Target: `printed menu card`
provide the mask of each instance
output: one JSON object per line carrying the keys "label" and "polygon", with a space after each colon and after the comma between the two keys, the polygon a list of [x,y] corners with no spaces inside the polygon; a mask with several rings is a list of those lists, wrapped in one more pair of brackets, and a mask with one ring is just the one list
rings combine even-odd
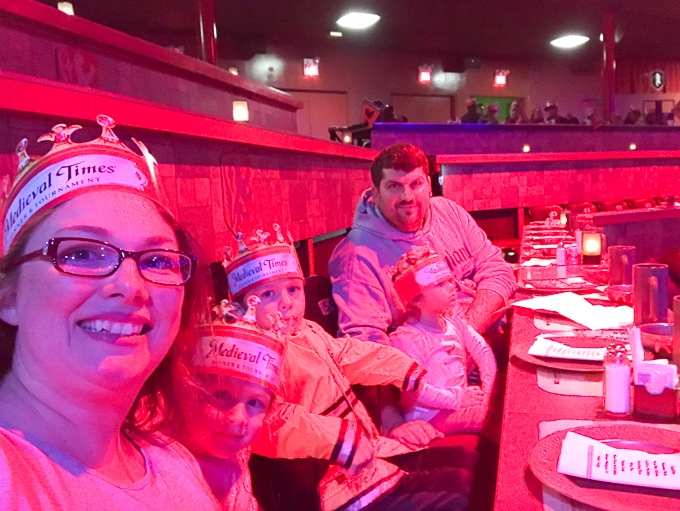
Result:
{"label": "printed menu card", "polygon": [[651,454],[639,450],[619,449],[582,435],[569,431],[563,441],[557,469],[559,473],[598,481],[628,485],[675,490],[680,490],[680,453],[668,454]]}
{"label": "printed menu card", "polygon": [[606,348],[575,348],[550,339],[543,336],[539,335],[528,351],[530,355],[542,357],[577,360],[592,361],[603,361],[606,353]]}

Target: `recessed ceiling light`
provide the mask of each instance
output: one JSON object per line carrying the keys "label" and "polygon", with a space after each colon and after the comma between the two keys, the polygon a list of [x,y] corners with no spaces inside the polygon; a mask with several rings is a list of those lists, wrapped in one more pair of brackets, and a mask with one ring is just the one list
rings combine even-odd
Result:
{"label": "recessed ceiling light", "polygon": [[552,40],[550,44],[556,47],[561,48],[573,48],[584,44],[589,41],[589,37],[580,35],[576,35],[572,34],[558,38]]}
{"label": "recessed ceiling light", "polygon": [[339,31],[330,31],[330,36],[333,37],[343,37],[343,33]]}
{"label": "recessed ceiling light", "polygon": [[375,24],[380,18],[380,16],[372,13],[350,12],[337,20],[337,24],[345,28],[352,29],[365,29]]}

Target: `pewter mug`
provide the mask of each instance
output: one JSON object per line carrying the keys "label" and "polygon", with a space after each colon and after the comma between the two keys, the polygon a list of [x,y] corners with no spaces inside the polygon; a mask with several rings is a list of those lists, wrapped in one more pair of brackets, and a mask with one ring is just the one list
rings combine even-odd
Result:
{"label": "pewter mug", "polygon": [[650,323],[662,323],[668,320],[668,281],[669,277],[667,264],[641,263],[633,266],[633,288],[634,320],[635,326]]}
{"label": "pewter mug", "polygon": [[609,246],[610,274],[610,285],[632,285],[632,268],[636,263],[636,250],[635,246],[617,245]]}

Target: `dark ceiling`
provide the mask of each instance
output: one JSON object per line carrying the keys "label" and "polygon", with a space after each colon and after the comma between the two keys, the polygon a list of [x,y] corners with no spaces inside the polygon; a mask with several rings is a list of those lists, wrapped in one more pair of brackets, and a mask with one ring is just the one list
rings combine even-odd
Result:
{"label": "dark ceiling", "polygon": [[[427,55],[457,61],[470,57],[520,60],[551,58],[594,62],[600,59],[599,36],[603,10],[613,10],[616,14],[618,43],[616,53],[617,59],[680,59],[680,0],[326,0],[214,0],[217,14],[218,54],[224,58],[246,58],[266,51],[268,44],[287,44],[306,52],[330,46],[381,49]],[[77,15],[164,46],[184,46],[186,53],[196,55],[195,0],[71,0]],[[362,9],[380,14],[382,19],[369,30],[355,33],[345,30],[342,39],[331,39],[327,33],[336,28],[335,20],[351,9]],[[573,31],[580,32],[592,38],[585,46],[567,53],[550,47],[549,41],[558,35]],[[46,4],[56,6],[56,0],[40,0]]]}

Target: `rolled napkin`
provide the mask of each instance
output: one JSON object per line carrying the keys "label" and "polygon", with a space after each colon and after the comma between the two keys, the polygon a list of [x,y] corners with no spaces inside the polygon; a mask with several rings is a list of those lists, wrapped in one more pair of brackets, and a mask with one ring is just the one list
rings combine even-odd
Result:
{"label": "rolled napkin", "polygon": [[557,470],[562,474],[598,481],[644,487],[676,490],[680,490],[680,453],[668,454],[650,454],[644,451],[614,448],[594,439],[569,431],[563,440]]}
{"label": "rolled napkin", "polygon": [[603,361],[606,352],[606,348],[575,348],[552,340],[544,336],[539,335],[528,351],[529,355],[543,357],[575,360],[590,361]]}

